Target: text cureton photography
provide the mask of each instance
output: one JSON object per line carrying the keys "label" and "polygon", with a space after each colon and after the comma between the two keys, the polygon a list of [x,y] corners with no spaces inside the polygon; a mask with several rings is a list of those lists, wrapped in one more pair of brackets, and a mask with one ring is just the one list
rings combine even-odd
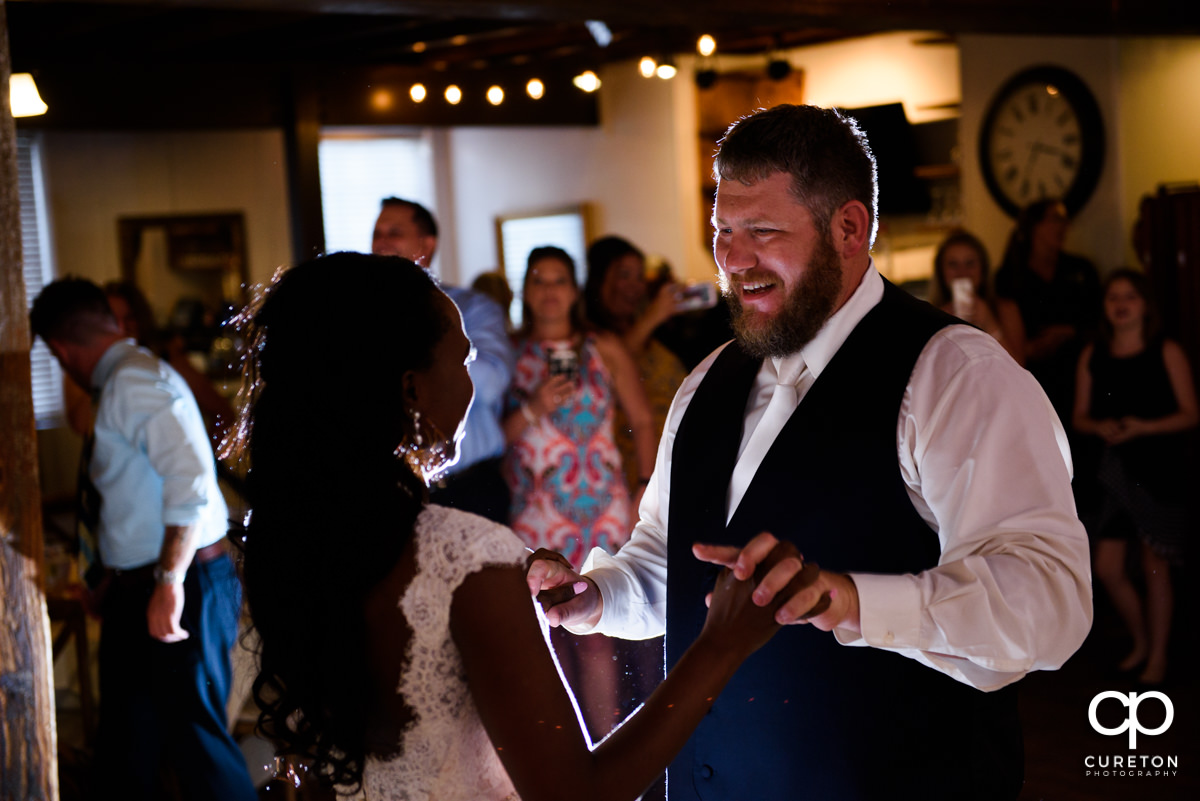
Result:
{"label": "text cureton photography", "polygon": [[[1088,709],[1088,721],[1094,731],[1105,736],[1127,735],[1129,753],[1089,754],[1084,759],[1085,777],[1172,777],[1178,775],[1179,755],[1133,753],[1138,747],[1138,734],[1143,735],[1142,748],[1150,748],[1154,742],[1145,739],[1162,734],[1170,728],[1175,718],[1174,704],[1165,693],[1157,691],[1123,693],[1111,690],[1098,693],[1093,697]],[[1146,716],[1150,723],[1145,723],[1139,713],[1140,705],[1147,700],[1151,701]]]}

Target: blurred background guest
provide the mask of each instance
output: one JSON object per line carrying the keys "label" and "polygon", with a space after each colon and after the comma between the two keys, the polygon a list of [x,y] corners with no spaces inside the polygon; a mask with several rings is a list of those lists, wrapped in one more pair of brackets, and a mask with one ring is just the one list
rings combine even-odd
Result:
{"label": "blurred background guest", "polygon": [[[115,281],[104,284],[103,290],[115,318],[124,336],[132,339],[170,364],[187,383],[205,419],[211,443],[215,446],[234,417],[234,411],[229,400],[218,391],[212,380],[194,365],[189,357],[184,339],[178,332],[159,329],[152,308],[141,290],[131,281]],[[68,379],[64,383],[64,395],[68,422],[74,431],[86,437],[91,433],[93,421],[93,406],[90,394]]]}
{"label": "blurred background guest", "polygon": [[212,381],[194,365],[188,355],[184,339],[177,331],[161,331],[155,323],[153,312],[143,293],[132,281],[105,283],[104,291],[114,315],[127,335],[165,360],[183,377],[194,396],[208,424],[214,443],[219,441],[225,430],[234,418],[234,410],[228,399],[218,392]]}
{"label": "blurred background guest", "polygon": [[472,283],[473,290],[493,300],[505,313],[505,329],[511,332],[512,326],[510,310],[514,298],[514,294],[503,271],[499,268],[479,274]]}
{"label": "blurred background guest", "polygon": [[1025,363],[1025,342],[1024,327],[1018,307],[1012,300],[992,296],[989,285],[990,265],[986,249],[976,236],[967,231],[959,229],[951,232],[940,245],[935,255],[933,291],[931,301],[934,305],[980,328],[998,340],[1020,365]]}
{"label": "blurred background guest", "polygon": [[[728,304],[721,299],[718,291],[709,303],[696,303],[695,290],[704,283],[716,288],[715,272],[707,282],[695,282],[681,289],[685,297],[680,309],[656,329],[654,337],[675,355],[688,373],[715,350],[733,338],[732,323]],[[646,275],[646,297],[655,297],[660,286],[676,283],[670,264],[659,258],[648,260]]]}
{"label": "blurred background guest", "polygon": [[[1095,570],[1132,637],[1132,649],[1118,666],[1123,672],[1141,669],[1139,680],[1148,684],[1161,684],[1167,672],[1168,645],[1174,601],[1170,565],[1182,557],[1189,521],[1185,501],[1190,484],[1182,432],[1195,427],[1200,417],[1188,359],[1179,344],[1160,335],[1144,275],[1134,270],[1120,269],[1108,274],[1103,287],[1103,317],[1096,343],[1085,348],[1079,360],[1073,421],[1076,431],[1099,438],[1104,443],[1098,471],[1103,500],[1098,515],[1088,521],[1095,545]],[[1129,542],[1138,543],[1147,596],[1143,601],[1125,569]]]}
{"label": "blurred background guest", "polygon": [[1023,209],[1010,236],[1001,266],[995,278],[996,296],[1016,302],[1025,330],[1025,364],[1044,388],[1065,426],[1069,427],[1073,405],[1075,367],[1080,351],[1095,333],[1100,311],[1099,277],[1095,267],[1087,259],[1062,251],[1069,222],[1066,206],[1057,199],[1045,199],[1033,203]]}
{"label": "blurred background guest", "polygon": [[[503,427],[510,446],[503,468],[513,496],[511,527],[532,549],[545,548],[562,553],[577,569],[594,546],[614,552],[630,537],[636,507],[655,464],[655,439],[648,402],[639,381],[636,365],[619,339],[610,332],[590,330],[584,321],[573,259],[559,247],[536,247],[529,255],[523,289],[523,324],[516,341],[517,363]],[[567,677],[580,700],[586,721],[594,736],[606,734],[619,719],[618,681],[613,642],[607,638],[579,637],[556,629],[553,639]],[[615,407],[621,406],[631,426],[636,449],[639,480],[632,502],[612,433]]]}
{"label": "blurred background guest", "polygon": [[[652,297],[647,294],[644,254],[628,241],[615,235],[593,241],[587,252],[587,278],[584,291],[584,303],[588,321],[599,329],[611,332],[621,338],[636,363],[642,387],[650,404],[653,430],[656,444],[676,391],[688,372],[679,358],[655,336],[656,328],[679,312],[680,285],[672,281],[662,282]],[[622,409],[618,408],[614,425],[616,443],[620,451],[631,493],[637,493],[640,472],[632,431]]]}
{"label": "blurred background guest", "polygon": [[995,279],[996,296],[1014,301],[1019,309],[1026,334],[1025,365],[1043,387],[1066,430],[1070,444],[1075,476],[1072,487],[1079,513],[1085,517],[1095,512],[1100,502],[1100,491],[1094,479],[1099,456],[1098,442],[1080,437],[1071,424],[1074,406],[1076,366],[1082,349],[1095,335],[1101,308],[1098,272],[1090,261],[1062,250],[1069,223],[1065,204],[1052,198],[1034,202],[1022,210],[1007,243],[1004,259]]}

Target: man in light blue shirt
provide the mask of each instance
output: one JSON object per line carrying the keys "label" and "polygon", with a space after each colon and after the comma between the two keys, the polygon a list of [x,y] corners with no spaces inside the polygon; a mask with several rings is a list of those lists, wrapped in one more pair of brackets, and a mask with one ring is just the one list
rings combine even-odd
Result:
{"label": "man in light blue shirt", "polygon": [[107,573],[100,605],[103,621],[99,658],[101,709],[96,762],[106,797],[160,798],[161,761],[174,770],[185,797],[199,799],[254,799],[256,795],[240,750],[227,731],[225,709],[232,678],[229,652],[236,639],[241,590],[225,544],[227,509],[217,484],[215,465],[202,416],[185,381],[169,365],[124,336],[100,288],[84,279],[66,278],[49,284],[32,304],[31,323],[74,382],[99,394],[89,475],[100,497],[98,545]]}
{"label": "man in light blue shirt", "polygon": [[[468,367],[475,390],[475,397],[467,417],[464,436],[459,446],[460,458],[454,467],[431,489],[431,500],[436,503],[470,511],[504,524],[508,524],[511,496],[500,472],[500,460],[507,446],[501,425],[504,395],[514,374],[515,360],[507,333],[505,310],[483,294],[466,288],[442,287],[459,308],[467,335],[476,351],[476,358]],[[436,249],[438,237],[437,224],[430,212],[418,203],[397,198],[385,198],[374,229],[372,248],[373,254],[400,256],[428,269]]]}

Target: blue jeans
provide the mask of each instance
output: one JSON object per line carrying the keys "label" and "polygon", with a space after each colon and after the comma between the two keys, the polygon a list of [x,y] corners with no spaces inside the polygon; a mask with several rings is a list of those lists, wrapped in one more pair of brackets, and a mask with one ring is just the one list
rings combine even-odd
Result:
{"label": "blue jeans", "polygon": [[180,624],[191,634],[187,640],[169,644],[152,639],[147,631],[146,610],[155,584],[145,568],[116,575],[104,598],[102,632],[99,654],[100,716],[96,758],[99,777],[98,798],[153,799],[173,796],[172,784],[185,800],[255,801],[257,797],[241,751],[228,733],[225,707],[233,680],[229,653],[236,639],[241,595],[239,581],[231,558],[224,554],[206,563],[190,565],[184,581],[185,602]]}

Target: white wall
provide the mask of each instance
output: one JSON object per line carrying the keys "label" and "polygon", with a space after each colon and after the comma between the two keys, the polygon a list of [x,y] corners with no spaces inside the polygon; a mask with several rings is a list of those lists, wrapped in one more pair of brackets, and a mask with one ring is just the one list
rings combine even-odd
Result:
{"label": "white wall", "polygon": [[700,276],[714,272],[698,214],[699,176],[695,172],[696,159],[694,89],[687,77],[668,81],[642,79],[633,63],[613,64],[601,73],[600,127],[506,128],[502,127],[458,128],[448,133],[458,269],[443,261],[442,272],[447,281],[467,284],[481,272],[499,265],[494,223],[497,216],[553,209],[586,202],[592,207],[592,236],[616,234],[626,237],[649,254],[660,255],[673,265],[678,276]]}
{"label": "white wall", "polygon": [[248,268],[252,283],[268,280],[277,266],[291,262],[291,247],[283,139],[280,130],[213,132],[47,132],[45,139],[45,159],[58,274],[70,273],[100,282],[120,279],[117,217],[129,215],[159,215],[240,211],[245,215]]}
{"label": "white wall", "polygon": [[[787,50],[786,58],[793,68],[804,71],[804,102],[818,106],[853,108],[902,102],[910,123],[922,123],[954,116],[960,98],[959,51],[952,40],[940,34],[920,31],[900,31]],[[765,70],[766,57],[726,57],[719,60],[719,69]]]}

